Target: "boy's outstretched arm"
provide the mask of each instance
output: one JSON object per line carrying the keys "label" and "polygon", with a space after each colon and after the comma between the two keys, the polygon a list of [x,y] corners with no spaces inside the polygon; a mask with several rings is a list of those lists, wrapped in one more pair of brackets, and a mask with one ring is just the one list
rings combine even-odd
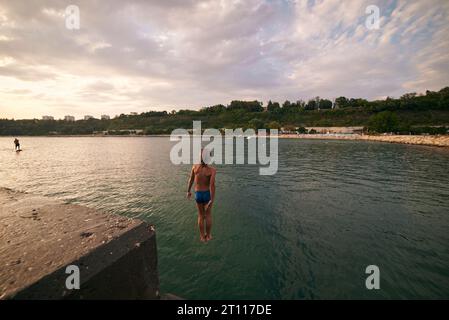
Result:
{"label": "boy's outstretched arm", "polygon": [[212,205],[214,201],[215,197],[215,181],[216,171],[217,170],[213,169],[210,180],[210,185],[209,189],[210,189],[211,198],[209,202],[207,203],[206,210],[209,209]]}
{"label": "boy's outstretched arm", "polygon": [[192,167],[190,177],[188,181],[187,196],[188,199],[192,198],[191,197],[191,188],[193,184],[194,180],[194,167]]}

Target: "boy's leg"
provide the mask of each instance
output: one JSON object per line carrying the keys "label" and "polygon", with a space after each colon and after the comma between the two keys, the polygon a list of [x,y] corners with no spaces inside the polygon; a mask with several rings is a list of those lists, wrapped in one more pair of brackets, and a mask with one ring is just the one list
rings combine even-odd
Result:
{"label": "boy's leg", "polygon": [[206,211],[205,216],[206,214],[206,240],[211,240],[212,238],[211,232],[212,226],[212,217],[211,212],[212,208],[210,206]]}
{"label": "boy's leg", "polygon": [[200,240],[204,242],[206,239],[206,237],[204,231],[204,219],[205,215],[204,208],[204,204],[200,203],[197,203],[198,213],[198,225],[200,233]]}

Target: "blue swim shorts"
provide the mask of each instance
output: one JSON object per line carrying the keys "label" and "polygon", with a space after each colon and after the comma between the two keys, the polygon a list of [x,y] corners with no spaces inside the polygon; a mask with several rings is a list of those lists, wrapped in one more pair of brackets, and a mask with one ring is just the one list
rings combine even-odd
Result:
{"label": "blue swim shorts", "polygon": [[195,199],[197,203],[204,204],[208,203],[211,199],[210,191],[195,191]]}

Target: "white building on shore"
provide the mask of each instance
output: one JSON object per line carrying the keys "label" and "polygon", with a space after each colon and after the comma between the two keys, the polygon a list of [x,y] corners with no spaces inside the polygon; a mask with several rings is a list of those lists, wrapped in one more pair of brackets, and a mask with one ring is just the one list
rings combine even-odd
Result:
{"label": "white building on shore", "polygon": [[43,117],[42,115],[42,120],[54,120],[54,118],[55,117],[51,116],[44,115]]}
{"label": "white building on shore", "polygon": [[312,130],[318,134],[361,134],[363,131],[364,127],[362,126],[354,126],[352,127],[306,127],[307,132],[308,131],[312,131]]}
{"label": "white building on shore", "polygon": [[73,122],[75,121],[75,117],[74,116],[66,115],[64,118],[65,121],[69,122]]}

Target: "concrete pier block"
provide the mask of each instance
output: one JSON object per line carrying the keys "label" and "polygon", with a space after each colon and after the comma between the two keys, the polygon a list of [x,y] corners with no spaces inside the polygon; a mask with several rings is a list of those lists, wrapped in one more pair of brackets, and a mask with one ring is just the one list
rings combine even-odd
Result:
{"label": "concrete pier block", "polygon": [[[66,204],[52,199],[6,189],[0,187],[0,299],[159,299],[159,280],[157,268],[157,258],[156,235],[153,227],[142,221],[112,214],[107,214],[84,206]],[[80,289],[67,289],[66,280],[70,275],[65,272],[68,265],[78,266],[80,273]]]}

